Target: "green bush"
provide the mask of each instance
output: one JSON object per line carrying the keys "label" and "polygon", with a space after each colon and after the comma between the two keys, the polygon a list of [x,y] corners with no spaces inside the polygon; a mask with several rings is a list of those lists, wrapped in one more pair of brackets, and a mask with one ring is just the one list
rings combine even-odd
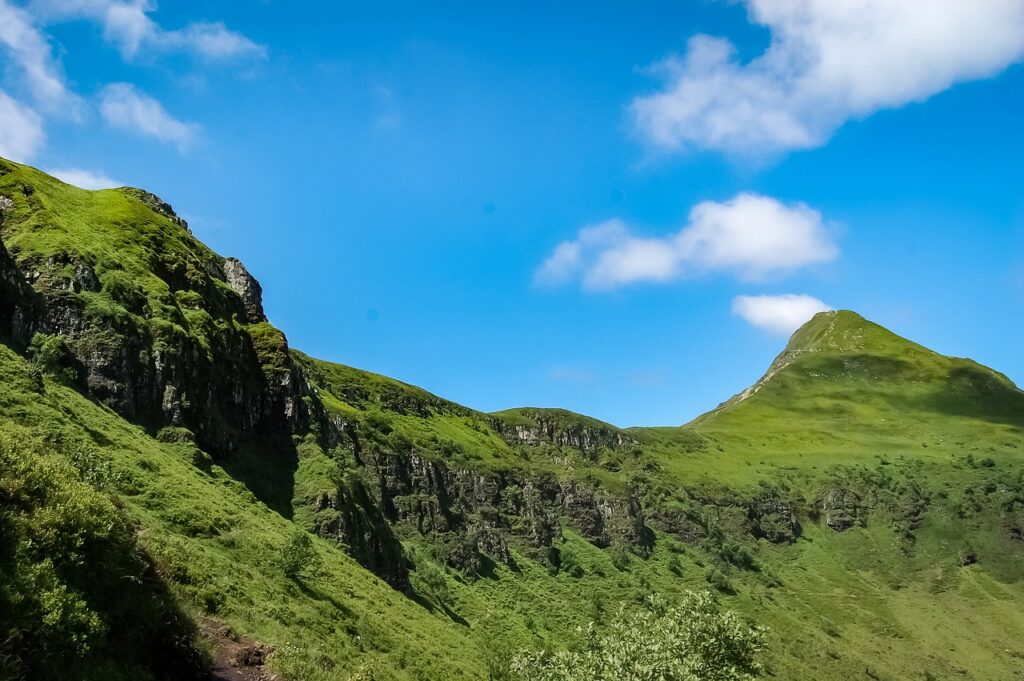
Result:
{"label": "green bush", "polygon": [[87,680],[148,679],[159,674],[190,678],[198,668],[200,658],[191,646],[192,626],[176,607],[136,539],[135,528],[106,496],[82,481],[82,475],[102,471],[95,456],[83,449],[72,453],[73,464],[22,433],[9,431],[0,428],[0,679],[78,679]]}
{"label": "green bush", "polygon": [[743,622],[732,612],[719,612],[710,594],[688,592],[679,606],[669,607],[653,596],[645,609],[629,616],[622,608],[606,631],[601,634],[593,623],[588,627],[585,645],[579,650],[556,652],[521,652],[511,663],[512,678],[524,681],[618,681],[625,679],[640,681],[748,681],[762,673],[757,658],[763,647],[763,631]]}
{"label": "green bush", "polygon": [[70,357],[62,336],[36,333],[31,340],[28,350],[28,354],[36,370],[59,380],[67,382],[74,382],[78,376],[75,371],[70,365]]}
{"label": "green bush", "polygon": [[706,570],[705,577],[706,581],[717,590],[723,593],[730,594],[735,593],[734,587],[725,574],[716,568],[711,567]]}
{"label": "green bush", "polygon": [[612,549],[611,557],[611,561],[614,567],[620,571],[624,571],[628,569],[630,560],[628,551],[624,548],[620,546],[617,546]]}
{"label": "green bush", "polygon": [[416,564],[416,569],[411,576],[411,582],[415,592],[432,600],[441,605],[445,605],[450,602],[450,595],[447,584],[447,580],[443,571],[428,561]]}
{"label": "green bush", "polygon": [[560,559],[559,570],[564,573],[575,578],[580,578],[585,574],[576,551],[571,545],[567,544],[560,547],[559,552]]}
{"label": "green bush", "polygon": [[283,573],[290,579],[297,580],[315,577],[320,568],[320,560],[309,534],[301,530],[296,529],[290,535],[288,540],[281,550],[280,556]]}

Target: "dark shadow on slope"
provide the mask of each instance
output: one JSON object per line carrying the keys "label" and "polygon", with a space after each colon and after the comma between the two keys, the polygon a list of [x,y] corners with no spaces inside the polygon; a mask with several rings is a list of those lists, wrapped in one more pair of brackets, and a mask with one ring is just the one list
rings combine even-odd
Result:
{"label": "dark shadow on slope", "polygon": [[933,395],[926,403],[935,411],[953,416],[968,417],[1016,426],[1024,428],[1024,393],[987,369],[971,366],[960,366],[951,371],[944,390]]}
{"label": "dark shadow on slope", "polygon": [[330,603],[332,607],[347,619],[353,619],[354,615],[351,609],[333,597],[309,586],[301,580],[296,580],[295,583],[299,591],[309,598],[317,601]]}
{"label": "dark shadow on slope", "polygon": [[261,441],[239,435],[236,448],[220,456],[213,457],[215,462],[223,468],[226,473],[246,486],[258,500],[277,513],[288,519],[292,519],[295,476],[298,465],[298,454],[296,445],[290,436],[280,435]]}
{"label": "dark shadow on slope", "polygon": [[465,627],[469,627],[469,622],[456,612],[451,609],[446,603],[436,603],[413,591],[407,598],[416,603],[431,613],[441,612],[453,622]]}
{"label": "dark shadow on slope", "polygon": [[[856,413],[856,404],[874,400],[887,403],[899,414],[930,413],[1024,427],[1024,393],[996,372],[967,360],[950,360],[952,367],[944,377],[938,368],[923,367],[904,359],[874,355],[802,356],[770,382],[768,389],[758,395],[758,399],[766,399],[777,408],[813,419],[842,418]],[[818,392],[814,390],[816,384],[823,387]],[[821,399],[830,400],[826,406]]]}

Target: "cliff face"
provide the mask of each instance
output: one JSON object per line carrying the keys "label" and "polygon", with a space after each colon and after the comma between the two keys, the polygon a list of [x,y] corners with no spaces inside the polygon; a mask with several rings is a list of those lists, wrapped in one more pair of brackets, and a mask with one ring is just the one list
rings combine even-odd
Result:
{"label": "cliff face", "polygon": [[[40,301],[34,290],[27,283],[0,239],[0,334],[12,339],[16,346],[23,347],[27,345],[33,334],[35,326],[40,318]],[[2,211],[0,211],[0,228],[2,228]]]}
{"label": "cliff face", "polygon": [[614,449],[636,444],[636,440],[621,430],[608,424],[561,410],[518,409],[498,413],[491,420],[492,427],[504,438],[511,443],[528,446],[551,445],[590,452],[603,448]]}
{"label": "cliff face", "polygon": [[488,470],[459,466],[410,445],[404,448],[379,445],[370,426],[332,416],[327,425],[340,448],[350,453],[356,475],[348,477],[330,493],[320,495],[315,503],[317,512],[316,531],[337,538],[359,561],[399,588],[406,582],[405,568],[397,538],[422,538],[437,544],[447,564],[469,576],[484,574],[493,561],[516,568],[510,543],[535,560],[557,566],[559,561],[557,545],[562,538],[562,521],[597,547],[620,545],[644,556],[649,551],[651,537],[638,496],[632,490],[617,495],[575,480],[560,480],[552,473],[536,473],[526,469]]}
{"label": "cliff face", "polygon": [[[148,193],[132,190],[97,192],[90,198],[120,218],[105,223],[71,224],[57,205],[71,189],[41,175],[4,163],[0,194],[4,203],[2,236],[9,247],[0,253],[3,274],[0,295],[11,337],[25,345],[34,333],[61,337],[83,389],[123,416],[157,430],[167,426],[192,430],[198,442],[216,456],[228,457],[242,438],[276,436],[302,430],[309,418],[301,403],[305,388],[301,373],[291,363],[284,336],[264,322],[259,286],[237,260],[223,260],[196,240],[170,206]],[[93,230],[92,240],[77,238],[76,230]]]}
{"label": "cliff face", "polygon": [[[294,441],[313,436],[327,450],[347,453],[361,473],[339,482],[333,490],[303,501],[313,507],[315,532],[336,538],[354,557],[398,589],[408,589],[408,565],[398,537],[416,535],[444,545],[447,563],[468,574],[482,573],[491,560],[514,565],[508,541],[540,560],[557,564],[562,520],[598,547],[619,543],[645,554],[650,544],[639,499],[634,493],[610,494],[598,486],[527,470],[487,470],[447,460],[410,442],[394,446],[363,442],[373,423],[331,415],[321,396],[322,385],[312,388],[282,333],[266,322],[260,285],[239,260],[217,256],[196,240],[170,206],[150,193],[133,190],[73,194],[75,200],[105,201],[131,218],[95,228],[91,240],[78,240],[55,205],[70,188],[21,167],[4,165],[0,181],[2,234],[12,251],[0,245],[0,304],[5,334],[25,347],[36,333],[59,338],[66,353],[63,359],[82,389],[121,415],[167,437],[191,437],[229,471],[236,466],[259,497],[286,513],[294,511],[263,491],[280,469],[295,471]],[[585,451],[624,446],[630,439],[611,426],[570,423],[533,413],[527,425],[489,417],[406,386],[378,391],[356,380],[338,389],[338,399],[371,407],[384,418],[430,419],[435,413],[476,420],[498,440],[526,448],[544,444]],[[112,244],[132,242],[133,249],[119,252],[91,247],[105,238]],[[241,451],[257,447],[258,457]]]}

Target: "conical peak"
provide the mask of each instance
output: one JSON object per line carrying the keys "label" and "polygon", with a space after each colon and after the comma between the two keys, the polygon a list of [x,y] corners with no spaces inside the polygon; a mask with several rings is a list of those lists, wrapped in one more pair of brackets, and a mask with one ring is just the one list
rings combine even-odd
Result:
{"label": "conical peak", "polygon": [[887,329],[866,319],[855,312],[847,310],[837,310],[819,313],[794,333],[786,347],[785,353],[818,352],[862,352],[866,351],[886,353],[905,350],[909,347],[924,350],[921,346],[898,336]]}

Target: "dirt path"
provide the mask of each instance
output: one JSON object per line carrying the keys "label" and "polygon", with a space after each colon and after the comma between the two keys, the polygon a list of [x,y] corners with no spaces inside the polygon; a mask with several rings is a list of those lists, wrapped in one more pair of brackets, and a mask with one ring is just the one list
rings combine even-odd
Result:
{"label": "dirt path", "polygon": [[261,643],[239,636],[221,623],[211,620],[207,620],[200,623],[203,634],[211,643],[213,650],[213,659],[209,677],[210,681],[275,681],[276,677],[266,670],[265,665],[270,649]]}

